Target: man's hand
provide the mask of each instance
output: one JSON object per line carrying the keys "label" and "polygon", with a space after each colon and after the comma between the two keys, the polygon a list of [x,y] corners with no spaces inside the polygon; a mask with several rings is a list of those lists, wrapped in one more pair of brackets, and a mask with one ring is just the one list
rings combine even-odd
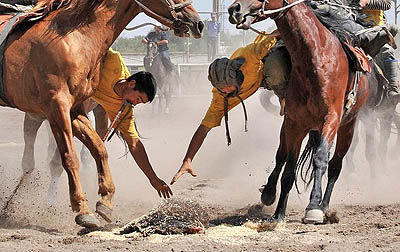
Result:
{"label": "man's hand", "polygon": [[179,177],[185,173],[189,173],[194,177],[198,176],[194,172],[191,161],[188,160],[184,162],[181,167],[175,175],[171,181],[171,185],[176,182],[179,178]]}
{"label": "man's hand", "polygon": [[171,190],[167,184],[162,180],[158,178],[156,178],[151,180],[150,181],[150,182],[154,189],[156,189],[159,195],[159,197],[163,197],[165,199],[170,198],[173,194]]}

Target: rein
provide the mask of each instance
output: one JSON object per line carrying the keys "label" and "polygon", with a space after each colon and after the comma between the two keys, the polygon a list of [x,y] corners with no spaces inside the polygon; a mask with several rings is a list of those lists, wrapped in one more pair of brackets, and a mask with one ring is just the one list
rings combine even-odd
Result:
{"label": "rein", "polygon": [[143,0],[133,0],[137,5],[150,15],[155,17],[160,20],[163,20],[163,22],[167,23],[174,27],[176,29],[180,29],[183,25],[187,25],[189,24],[185,22],[177,17],[177,13],[181,12],[183,8],[187,7],[187,6],[192,4],[192,0],[188,0],[178,4],[173,3],[172,0],[161,0],[162,3],[167,7],[169,12],[173,18],[172,20],[159,15],[153,11],[143,4]]}
{"label": "rein", "polygon": [[280,8],[277,9],[265,10],[265,6],[269,3],[269,0],[260,0],[258,1],[262,2],[262,7],[257,14],[258,17],[262,17],[268,15],[278,13],[277,17],[271,19],[278,19],[285,15],[287,10],[296,5],[306,1],[307,0],[298,0],[294,2],[289,4],[287,1],[288,0],[284,0],[284,6]]}

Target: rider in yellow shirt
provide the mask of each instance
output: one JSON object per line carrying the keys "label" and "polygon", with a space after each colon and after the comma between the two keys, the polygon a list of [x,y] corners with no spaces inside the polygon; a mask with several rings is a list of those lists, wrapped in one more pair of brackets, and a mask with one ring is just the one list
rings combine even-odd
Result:
{"label": "rider in yellow shirt", "polygon": [[[399,84],[400,80],[399,65],[399,61],[395,57],[395,50],[389,45],[385,44],[379,52],[375,58],[378,62],[382,63],[380,65],[383,69],[385,76],[389,80],[388,89],[388,96],[392,103],[396,104],[400,102],[400,91]],[[367,15],[368,21],[372,22],[374,26],[384,26],[398,28],[394,25],[388,24],[383,13],[391,8],[391,0],[360,0],[360,6],[363,7],[362,12]],[[393,28],[390,30],[394,30]]]}
{"label": "rider in yellow shirt", "polygon": [[262,59],[275,44],[277,41],[276,34],[268,34],[258,36],[253,43],[238,49],[231,55],[230,59],[226,58],[217,59],[210,65],[208,78],[214,87],[212,91],[213,97],[208,110],[200,125],[194,134],[190,143],[182,165],[170,183],[173,184],[180,176],[185,173],[189,173],[193,176],[195,176],[191,163],[194,157],[201,146],[209,131],[215,127],[220,126],[222,118],[225,117],[225,123],[227,132],[228,146],[230,143],[230,138],[227,123],[228,111],[239,104],[257,91],[263,79],[263,64]]}
{"label": "rider in yellow shirt", "polygon": [[[139,72],[131,76],[119,52],[109,49],[102,63],[100,74],[100,82],[94,94],[91,98],[102,106],[113,122],[123,104],[128,101],[132,106],[142,103],[151,102],[154,98],[156,90],[156,83],[154,78],[151,73],[145,72]],[[116,124],[123,137],[127,144],[131,154],[140,168],[148,178],[151,184],[157,191],[160,197],[169,198],[172,192],[166,183],[162,180],[158,178],[151,165],[144,147],[138,136],[134,121],[134,111],[133,107],[128,106],[122,112],[123,117]]]}

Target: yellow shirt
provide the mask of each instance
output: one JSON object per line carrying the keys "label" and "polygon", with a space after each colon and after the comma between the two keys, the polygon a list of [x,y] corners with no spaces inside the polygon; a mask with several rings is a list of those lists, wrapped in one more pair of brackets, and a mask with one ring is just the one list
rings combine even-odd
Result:
{"label": "yellow shirt", "polygon": [[364,8],[363,7],[362,12],[367,15],[367,20],[370,21],[374,22],[375,25],[374,26],[382,25],[384,24],[383,19],[384,21],[383,17],[384,11],[382,10],[378,10],[366,8]]}
{"label": "yellow shirt", "polygon": [[[119,52],[115,51],[110,48],[107,54],[104,59],[102,67],[100,71],[100,82],[94,94],[91,98],[101,105],[105,110],[111,121],[114,120],[123,103],[123,99],[117,95],[114,91],[114,86],[118,80],[128,78],[130,75],[129,71],[124,62]],[[119,131],[126,137],[138,138],[138,134],[135,127],[134,120],[134,113],[133,107],[118,128]],[[128,107],[123,111],[122,116],[124,116],[128,108]]]}
{"label": "yellow shirt", "polygon": [[[245,58],[245,63],[241,66],[241,70],[244,76],[244,80],[239,91],[239,96],[244,100],[256,92],[262,80],[262,74],[263,66],[262,59],[275,44],[277,40],[275,36],[267,35],[258,35],[253,43],[238,49],[231,55],[230,59]],[[217,127],[221,125],[221,121],[224,115],[224,96],[218,92],[216,88],[212,89],[213,97],[210,106],[201,124],[209,128]],[[240,104],[240,100],[236,97],[228,98],[228,111]]]}

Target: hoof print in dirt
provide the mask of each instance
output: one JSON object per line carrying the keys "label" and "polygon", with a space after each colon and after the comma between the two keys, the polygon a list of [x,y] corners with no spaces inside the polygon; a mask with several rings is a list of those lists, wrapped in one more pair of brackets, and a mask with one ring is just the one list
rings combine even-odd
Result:
{"label": "hoof print in dirt", "polygon": [[337,212],[335,211],[331,211],[327,210],[329,211],[325,212],[324,219],[324,224],[332,224],[339,223],[340,220],[338,216],[337,217]]}
{"label": "hoof print in dirt", "polygon": [[207,211],[196,202],[189,200],[185,200],[177,198],[165,200],[151,210],[149,214],[139,217],[126,225],[119,230],[119,234],[129,235],[136,232],[139,233],[145,237],[154,234],[161,234],[165,235],[178,234],[192,234],[201,232],[208,227],[209,218]]}

